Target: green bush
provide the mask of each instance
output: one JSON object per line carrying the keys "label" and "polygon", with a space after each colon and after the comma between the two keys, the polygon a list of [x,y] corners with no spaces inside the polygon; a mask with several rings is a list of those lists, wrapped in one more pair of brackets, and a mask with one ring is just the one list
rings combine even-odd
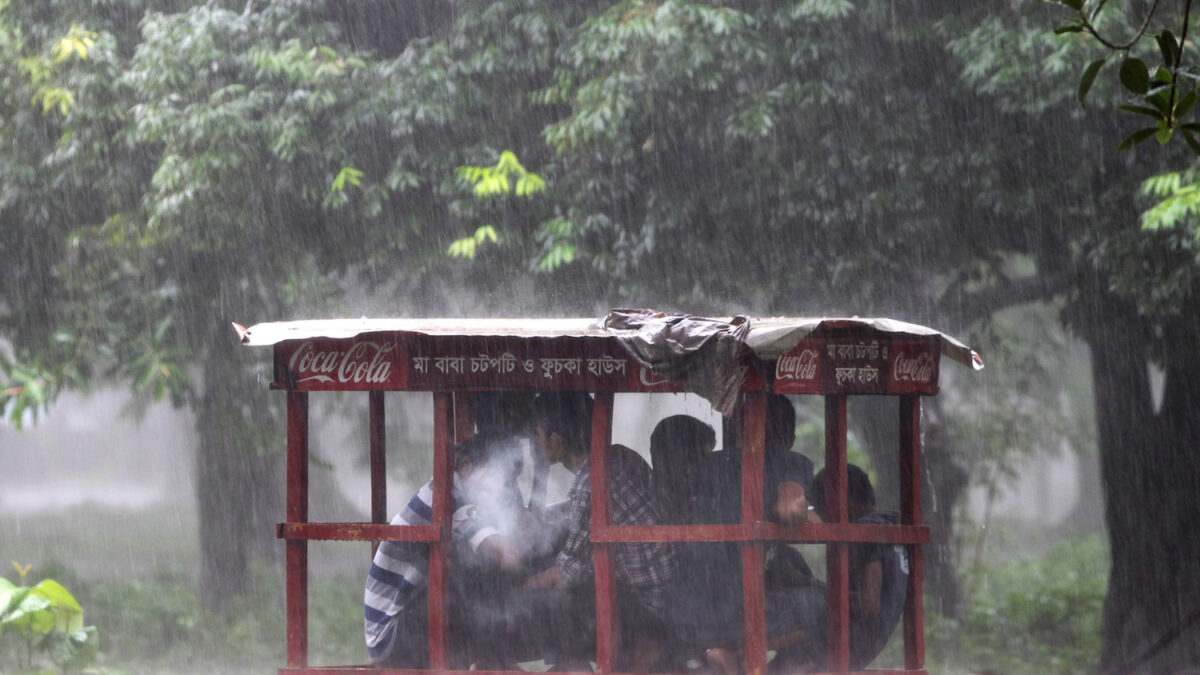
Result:
{"label": "green bush", "polygon": [[36,584],[26,585],[26,578],[31,566],[12,563],[18,574],[17,584],[0,576],[0,666],[15,665],[17,672],[42,673],[69,672],[100,672],[91,667],[98,650],[98,638],[95,626],[84,626],[82,607],[72,593],[54,579],[44,578]]}
{"label": "green bush", "polygon": [[931,668],[943,667],[947,672],[1038,673],[1095,673],[1101,648],[1101,618],[1108,577],[1109,558],[1106,539],[1095,535],[1061,542],[1042,560],[1009,562],[984,569],[970,584],[970,608],[962,621],[952,621],[930,611],[927,616],[927,650]]}

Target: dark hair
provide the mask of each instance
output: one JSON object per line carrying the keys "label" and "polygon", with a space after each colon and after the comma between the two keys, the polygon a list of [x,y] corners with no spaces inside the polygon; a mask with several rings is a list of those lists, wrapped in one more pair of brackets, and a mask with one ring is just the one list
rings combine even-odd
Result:
{"label": "dark hair", "polygon": [[682,447],[691,448],[698,446],[713,447],[716,439],[714,430],[711,426],[692,416],[680,414],[667,417],[660,421],[650,435],[650,449],[652,464],[655,469],[659,468],[671,453]]}
{"label": "dark hair", "polygon": [[534,426],[543,428],[547,434],[558,433],[566,441],[567,451],[574,456],[589,452],[592,414],[592,397],[585,392],[550,392],[538,395],[533,401],[531,415]]}
{"label": "dark hair", "polygon": [[[856,465],[847,464],[847,505],[857,505],[870,510],[875,507],[875,495],[873,487],[866,472]],[[808,501],[824,519],[827,513],[826,494],[826,471],[823,467],[814,478],[808,494]]]}
{"label": "dark hair", "polygon": [[765,440],[765,453],[770,454],[789,451],[795,440],[796,414],[791,402],[786,396],[779,394],[769,394],[767,402]]}
{"label": "dark hair", "polygon": [[487,391],[485,392],[473,392],[470,397],[477,428],[481,431],[495,431],[499,433],[528,434],[529,417],[528,412],[534,395],[529,392],[501,392]]}
{"label": "dark hair", "polygon": [[480,432],[467,439],[454,445],[454,459],[455,463],[468,460],[477,465],[487,460],[493,450],[502,439],[501,435],[489,432]]}

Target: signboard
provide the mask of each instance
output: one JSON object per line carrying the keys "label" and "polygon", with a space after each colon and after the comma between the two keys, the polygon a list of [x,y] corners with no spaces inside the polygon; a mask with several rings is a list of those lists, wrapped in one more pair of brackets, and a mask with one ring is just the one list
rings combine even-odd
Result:
{"label": "signboard", "polygon": [[359,390],[390,390],[403,389],[405,384],[405,343],[395,334],[367,334],[350,339],[317,338],[284,342],[277,345],[275,352],[275,379],[277,384],[286,388],[303,391]]}
{"label": "signboard", "polygon": [[451,339],[404,333],[376,333],[346,339],[318,338],[278,343],[275,356],[275,378],[277,386],[300,391],[363,390],[410,390],[493,389],[676,392],[681,388],[638,364],[612,339],[563,337],[551,338],[469,337]]}
{"label": "signboard", "polygon": [[936,394],[940,351],[936,337],[919,337],[871,338],[839,337],[808,337],[776,360],[774,391],[783,394],[818,394],[835,393],[858,394]]}
{"label": "signboard", "polygon": [[[566,390],[632,392],[680,392],[684,389],[635,362],[614,339],[586,337],[517,338],[473,336],[449,339],[443,336],[390,332],[362,334],[353,338],[315,338],[277,343],[275,353],[275,386],[299,391],[406,390]],[[840,336],[809,337],[775,361],[773,391],[785,394],[886,394],[905,393],[934,394],[937,390],[939,344],[936,337],[869,338]],[[760,390],[766,386],[755,370],[747,365],[743,391]]]}

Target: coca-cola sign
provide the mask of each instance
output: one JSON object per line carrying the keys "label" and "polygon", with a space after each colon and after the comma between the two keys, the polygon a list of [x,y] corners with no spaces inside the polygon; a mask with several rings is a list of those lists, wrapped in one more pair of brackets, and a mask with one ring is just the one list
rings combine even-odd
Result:
{"label": "coca-cola sign", "polygon": [[377,389],[394,388],[404,380],[402,349],[398,341],[363,337],[351,340],[315,339],[301,342],[291,350],[281,354],[281,365],[285,366],[286,380],[291,388],[302,390]]}
{"label": "coca-cola sign", "polygon": [[927,352],[911,355],[898,351],[893,362],[891,377],[894,382],[908,382],[925,384],[933,382],[934,368],[934,363],[931,355]]}
{"label": "coca-cola sign", "polygon": [[820,361],[818,349],[803,349],[796,353],[789,353],[779,358],[776,367],[776,378],[782,380],[814,381],[817,379]]}
{"label": "coca-cola sign", "polygon": [[939,345],[935,339],[876,332],[840,333],[835,336],[811,336],[778,358],[775,365],[775,379],[772,387],[775,392],[785,394],[900,394],[904,393],[931,394],[937,391]]}

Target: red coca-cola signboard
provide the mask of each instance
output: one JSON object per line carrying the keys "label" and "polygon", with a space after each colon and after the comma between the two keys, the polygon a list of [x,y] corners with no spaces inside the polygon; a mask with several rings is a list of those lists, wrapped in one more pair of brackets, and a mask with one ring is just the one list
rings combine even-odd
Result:
{"label": "red coca-cola signboard", "polygon": [[793,394],[847,393],[852,394],[896,394],[900,393],[937,394],[939,347],[936,337],[893,336],[883,333],[875,337],[809,337],[776,360],[773,390],[778,393]]}
{"label": "red coca-cola signboard", "polygon": [[403,389],[406,383],[405,344],[394,336],[367,334],[350,339],[317,338],[282,343],[276,351],[275,371],[277,383],[292,389],[306,391],[334,390]]}

